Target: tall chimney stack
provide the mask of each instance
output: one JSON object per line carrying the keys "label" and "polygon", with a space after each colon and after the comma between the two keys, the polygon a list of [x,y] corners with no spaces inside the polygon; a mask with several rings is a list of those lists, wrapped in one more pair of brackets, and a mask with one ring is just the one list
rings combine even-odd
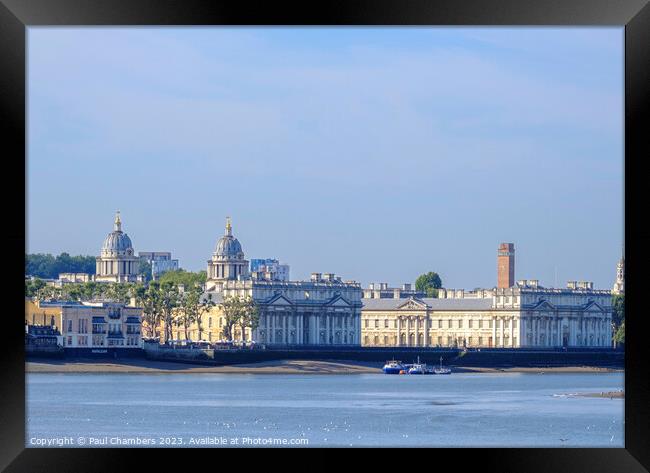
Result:
{"label": "tall chimney stack", "polygon": [[497,287],[500,288],[509,288],[515,285],[515,251],[513,243],[501,243],[498,248],[497,259],[498,278]]}

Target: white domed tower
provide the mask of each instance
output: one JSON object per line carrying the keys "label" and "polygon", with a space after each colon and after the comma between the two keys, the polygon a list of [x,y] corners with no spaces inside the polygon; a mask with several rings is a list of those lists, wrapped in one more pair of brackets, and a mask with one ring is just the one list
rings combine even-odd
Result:
{"label": "white domed tower", "polygon": [[617,265],[617,272],[616,281],[613,287],[612,292],[614,294],[624,294],[624,256],[622,255]]}
{"label": "white domed tower", "polygon": [[100,255],[96,259],[96,275],[95,280],[101,282],[135,282],[141,280],[138,276],[139,264],[139,259],[135,256],[132,243],[128,235],[122,231],[120,214],[117,210],[114,223],[114,230],[108,234],[101,248]]}
{"label": "white domed tower", "polygon": [[224,280],[230,280],[247,279],[249,276],[249,262],[245,260],[243,251],[241,245],[237,239],[233,236],[231,223],[229,217],[227,217],[225,230],[225,234],[218,240],[215,249],[210,260],[208,260],[206,289],[220,291]]}

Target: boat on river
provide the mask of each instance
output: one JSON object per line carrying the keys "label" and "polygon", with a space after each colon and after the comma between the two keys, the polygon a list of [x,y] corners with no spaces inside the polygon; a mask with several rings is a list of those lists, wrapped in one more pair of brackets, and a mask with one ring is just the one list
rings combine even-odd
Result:
{"label": "boat on river", "polygon": [[433,369],[433,374],[446,375],[451,374],[451,369],[449,368],[443,367],[442,362],[442,355],[440,358],[440,366]]}
{"label": "boat on river", "polygon": [[420,363],[419,356],[417,362],[418,363],[414,363],[410,366],[408,370],[408,374],[416,375],[431,374],[431,370],[428,369],[425,363]]}
{"label": "boat on river", "polygon": [[400,361],[395,360],[391,360],[386,362],[386,363],[383,367],[383,372],[386,374],[401,374],[401,372],[406,370],[405,365]]}

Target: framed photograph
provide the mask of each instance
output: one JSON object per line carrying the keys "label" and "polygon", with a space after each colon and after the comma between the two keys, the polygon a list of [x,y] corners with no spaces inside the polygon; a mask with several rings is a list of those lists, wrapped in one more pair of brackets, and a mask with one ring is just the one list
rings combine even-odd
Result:
{"label": "framed photograph", "polygon": [[[0,420],[4,433],[0,465],[8,471],[102,471],[142,454],[152,469],[174,458],[193,468],[213,468],[241,448],[264,449],[259,459],[245,454],[247,468],[267,465],[275,453],[321,454],[321,449],[363,450],[377,466],[386,455],[417,455],[434,466],[509,471],[648,472],[648,390],[647,347],[640,300],[650,240],[640,227],[645,210],[643,161],[648,155],[647,125],[650,70],[650,8],[644,0],[616,2],[450,1],[356,1],[302,5],[279,3],[106,1],[102,2],[0,0],[0,98],[10,169],[7,230],[11,265],[17,269],[24,249],[24,298],[16,297],[18,274],[13,274]],[[24,311],[24,338],[16,315]],[[10,205],[22,193],[25,206]]]}

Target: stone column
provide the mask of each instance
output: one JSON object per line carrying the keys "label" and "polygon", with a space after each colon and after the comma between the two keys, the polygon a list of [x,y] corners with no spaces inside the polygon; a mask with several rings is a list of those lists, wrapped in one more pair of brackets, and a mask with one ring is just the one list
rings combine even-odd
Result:
{"label": "stone column", "polygon": [[406,332],[405,336],[406,342],[406,346],[409,347],[410,345],[410,337],[411,325],[411,321],[410,317],[407,317],[406,320]]}
{"label": "stone column", "polygon": [[401,318],[399,315],[397,318],[397,346],[401,346]]}
{"label": "stone column", "polygon": [[420,324],[419,317],[416,316],[414,322],[414,344],[417,348],[419,345],[419,332]]}
{"label": "stone column", "polygon": [[496,316],[493,316],[492,319],[492,347],[497,347],[496,330]]}
{"label": "stone column", "polygon": [[514,348],[514,319],[515,321],[514,317],[510,317],[510,346]]}
{"label": "stone column", "polygon": [[425,315],[424,320],[424,346],[427,347],[429,346],[429,320],[428,315]]}
{"label": "stone column", "polygon": [[326,312],[325,337],[325,344],[330,344],[330,333],[331,325],[330,314]]}

